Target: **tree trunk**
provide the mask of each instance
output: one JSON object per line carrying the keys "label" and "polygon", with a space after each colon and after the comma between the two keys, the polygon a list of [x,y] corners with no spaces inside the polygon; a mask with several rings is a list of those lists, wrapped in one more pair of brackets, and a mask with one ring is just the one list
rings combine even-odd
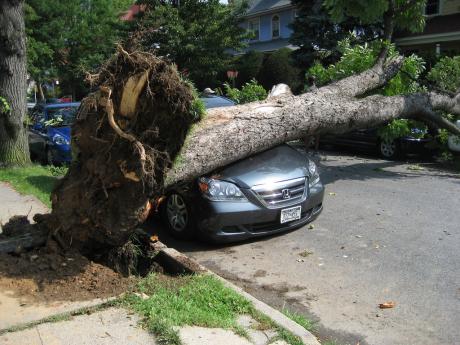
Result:
{"label": "tree trunk", "polygon": [[23,124],[26,113],[26,91],[27,87],[25,31],[23,13],[23,1],[17,0],[0,0],[0,96],[5,98],[11,109],[10,110],[0,114],[0,163],[18,165],[23,165],[30,162],[27,132]]}
{"label": "tree trunk", "polygon": [[72,141],[78,158],[52,195],[53,211],[46,221],[60,243],[83,250],[94,251],[109,246],[121,246],[129,239],[137,225],[145,220],[151,208],[150,200],[162,195],[165,187],[209,173],[217,168],[287,141],[318,133],[341,133],[355,129],[376,126],[398,117],[427,119],[460,134],[459,129],[435,114],[436,109],[460,114],[460,96],[453,97],[432,93],[390,97],[365,95],[387,83],[398,71],[402,63],[402,58],[386,61],[379,61],[372,69],[299,96],[288,93],[273,95],[264,101],[233,107],[212,109],[199,121],[193,121],[191,89],[181,81],[176,71],[157,58],[145,53],[128,53],[121,49],[117,55],[93,81],[99,86],[99,91],[86,98],[83,102],[74,125]]}

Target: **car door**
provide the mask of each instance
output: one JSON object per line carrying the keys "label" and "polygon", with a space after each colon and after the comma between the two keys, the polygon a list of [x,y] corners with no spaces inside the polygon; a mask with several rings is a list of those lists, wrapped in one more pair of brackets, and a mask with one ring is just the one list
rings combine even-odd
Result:
{"label": "car door", "polygon": [[46,158],[46,143],[47,139],[46,132],[46,128],[44,124],[45,118],[45,111],[43,107],[37,107],[32,111],[31,118],[31,124],[28,131],[29,137],[29,148],[32,155],[33,156],[41,159]]}

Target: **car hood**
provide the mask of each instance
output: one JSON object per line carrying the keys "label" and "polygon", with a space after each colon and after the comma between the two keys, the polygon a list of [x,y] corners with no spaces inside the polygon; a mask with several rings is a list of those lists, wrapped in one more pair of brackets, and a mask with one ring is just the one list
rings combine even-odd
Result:
{"label": "car hood", "polygon": [[256,185],[264,184],[287,180],[301,177],[308,176],[308,162],[307,157],[288,145],[281,145],[274,148],[252,156],[237,162],[226,167],[217,173],[219,179],[235,183],[242,188],[250,188]]}
{"label": "car hood", "polygon": [[70,141],[71,137],[71,130],[70,126],[65,126],[61,127],[48,127],[48,135],[51,139],[52,138],[56,135],[60,135],[66,139]]}

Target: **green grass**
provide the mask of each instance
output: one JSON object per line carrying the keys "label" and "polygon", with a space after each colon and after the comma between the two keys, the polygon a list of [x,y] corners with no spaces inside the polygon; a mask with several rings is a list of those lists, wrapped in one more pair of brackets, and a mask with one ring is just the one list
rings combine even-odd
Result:
{"label": "green grass", "polygon": [[285,339],[290,345],[302,345],[301,340],[287,331],[277,326],[268,318],[255,310],[251,303],[239,294],[227,287],[215,277],[208,275],[194,275],[175,277],[168,277],[160,275],[152,274],[145,278],[139,283],[138,292],[145,294],[143,298],[135,294],[129,294],[125,296],[122,304],[132,309],[143,317],[146,327],[154,333],[161,344],[180,345],[180,339],[176,327],[188,326],[196,326],[228,329],[243,337],[247,337],[247,331],[237,323],[238,316],[245,314],[250,315],[264,327],[277,330],[280,339]]}
{"label": "green grass", "polygon": [[0,168],[0,181],[6,182],[10,183],[13,188],[22,194],[34,195],[47,206],[51,208],[50,195],[58,178],[56,177],[62,175],[66,172],[66,168],[52,167],[46,167],[38,165],[32,165],[27,167]]}
{"label": "green grass", "polygon": [[295,322],[303,327],[307,330],[313,333],[316,329],[315,322],[311,320],[308,319],[302,315],[294,312],[292,312],[286,309],[283,309],[282,311],[284,315],[285,315]]}

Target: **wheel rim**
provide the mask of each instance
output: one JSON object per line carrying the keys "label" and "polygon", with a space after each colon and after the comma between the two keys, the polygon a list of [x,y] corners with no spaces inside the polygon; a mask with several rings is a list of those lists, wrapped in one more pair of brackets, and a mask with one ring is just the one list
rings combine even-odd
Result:
{"label": "wheel rim", "polygon": [[395,155],[396,149],[396,144],[394,141],[390,142],[382,141],[380,145],[380,150],[383,156],[388,157],[392,157]]}
{"label": "wheel rim", "polygon": [[176,194],[172,194],[168,199],[167,204],[167,215],[168,221],[170,225],[174,230],[178,232],[182,232],[186,228],[188,220],[188,214],[186,205],[183,199],[180,195]]}

